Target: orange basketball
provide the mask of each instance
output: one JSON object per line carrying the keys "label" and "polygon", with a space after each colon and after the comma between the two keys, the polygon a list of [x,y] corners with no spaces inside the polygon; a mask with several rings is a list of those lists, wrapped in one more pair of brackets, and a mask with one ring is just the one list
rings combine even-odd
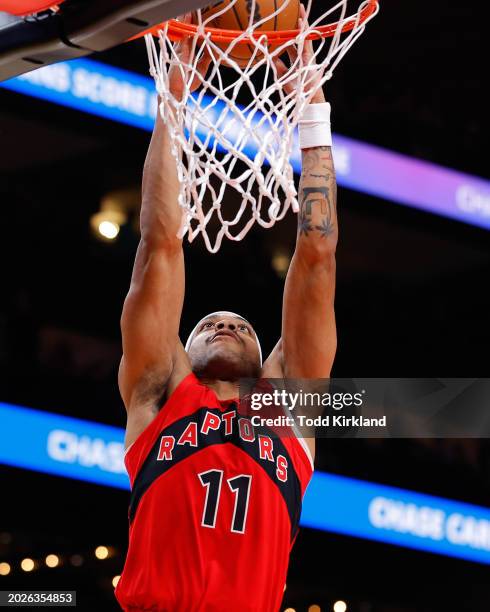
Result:
{"label": "orange basketball", "polygon": [[[282,0],[256,0],[254,15],[251,14],[254,7],[253,0],[238,0],[235,4],[225,12],[208,23],[208,26],[226,30],[245,30],[252,19],[254,24],[272,15],[278,10],[285,6],[279,13],[256,28],[254,32],[280,30],[289,30],[297,28],[300,4],[300,0]],[[253,45],[239,44],[234,47],[230,56],[242,67],[247,64],[254,50]],[[231,0],[221,0],[217,4],[201,10],[203,21],[231,4]],[[228,48],[228,43],[219,43],[220,47],[224,49]]]}

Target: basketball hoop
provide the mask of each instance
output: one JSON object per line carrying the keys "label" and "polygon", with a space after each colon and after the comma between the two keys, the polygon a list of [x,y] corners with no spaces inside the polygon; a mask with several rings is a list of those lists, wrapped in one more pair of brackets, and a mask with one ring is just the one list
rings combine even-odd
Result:
{"label": "basketball hoop", "polygon": [[[290,158],[295,142],[295,131],[305,109],[315,91],[332,77],[334,69],[364,30],[366,24],[379,11],[378,0],[364,0],[353,15],[346,15],[350,0],[339,0],[308,24],[312,11],[312,0],[305,5],[307,18],[300,29],[277,31],[257,30],[282,11],[292,0],[288,0],[274,13],[254,23],[252,17],[245,30],[223,30],[208,25],[219,16],[232,9],[239,0],[233,0],[207,18],[198,10],[194,24],[171,20],[157,28],[158,42],[149,33],[145,37],[150,66],[161,101],[159,109],[169,131],[180,183],[179,205],[184,209],[180,237],[187,235],[190,243],[201,233],[209,251],[217,253],[224,238],[240,241],[255,223],[269,229],[292,208],[296,213],[299,207]],[[169,73],[172,68],[180,71],[184,84],[183,98],[177,99],[169,89]],[[183,65],[174,44],[184,38],[190,38],[192,51],[189,63]],[[285,74],[278,75],[275,59],[294,48],[298,50]],[[250,50],[250,59],[239,63],[233,59],[233,50],[246,44]],[[199,75],[198,64],[206,53],[212,60],[206,77]],[[308,40],[313,41],[313,55],[306,63],[301,52]],[[232,206],[236,198],[224,199],[234,189],[241,201],[239,205]],[[255,15],[257,0],[250,0],[250,14]],[[191,85],[198,78],[200,88],[192,93]],[[239,95],[251,101],[243,104],[236,102]]]}

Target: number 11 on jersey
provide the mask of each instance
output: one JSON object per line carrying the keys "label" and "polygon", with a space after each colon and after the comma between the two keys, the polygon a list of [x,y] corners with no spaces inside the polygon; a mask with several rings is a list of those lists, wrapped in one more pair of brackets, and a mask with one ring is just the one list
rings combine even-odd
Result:
{"label": "number 11 on jersey", "polygon": [[[220,498],[222,492],[223,470],[209,470],[198,474],[202,486],[206,488],[206,495],[201,523],[203,527],[215,528]],[[233,517],[231,527],[231,531],[235,533],[245,533],[249,499],[252,479],[251,475],[241,474],[226,480],[229,488],[235,499]]]}

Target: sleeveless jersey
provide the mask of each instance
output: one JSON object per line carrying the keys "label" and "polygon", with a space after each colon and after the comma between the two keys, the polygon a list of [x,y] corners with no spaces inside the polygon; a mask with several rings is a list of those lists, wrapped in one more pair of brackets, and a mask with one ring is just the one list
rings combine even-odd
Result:
{"label": "sleeveless jersey", "polygon": [[241,416],[235,400],[219,401],[214,391],[199,382],[194,374],[189,374],[178,386],[159,413],[128,449],[125,461],[131,484],[129,516],[129,543],[125,566],[115,592],[120,605],[125,610],[163,612],[276,612],[282,600],[291,547],[297,534],[303,496],[313,472],[312,459],[303,441],[293,437],[280,439],[256,434],[248,417]]}

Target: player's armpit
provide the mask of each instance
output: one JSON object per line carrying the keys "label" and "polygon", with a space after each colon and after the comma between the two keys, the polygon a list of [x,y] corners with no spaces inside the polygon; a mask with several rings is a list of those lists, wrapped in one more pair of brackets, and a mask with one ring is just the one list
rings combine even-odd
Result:
{"label": "player's armpit", "polygon": [[261,374],[262,378],[284,378],[283,358],[282,343],[282,339],[281,337],[270,354],[263,364]]}

